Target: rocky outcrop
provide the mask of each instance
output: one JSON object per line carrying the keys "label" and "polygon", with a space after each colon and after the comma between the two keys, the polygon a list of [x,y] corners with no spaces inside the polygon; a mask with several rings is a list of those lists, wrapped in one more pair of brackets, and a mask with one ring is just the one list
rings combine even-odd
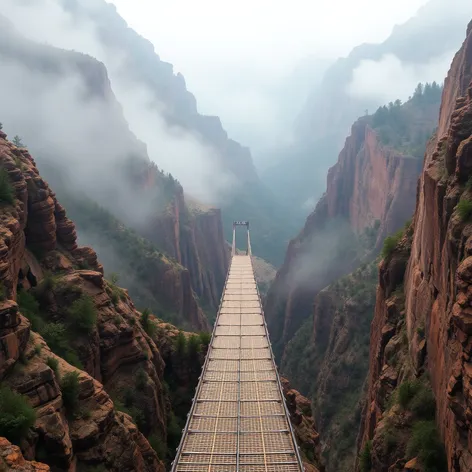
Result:
{"label": "rocky outcrop", "polygon": [[311,402],[292,387],[287,379],[282,378],[281,381],[283,390],[290,416],[290,419],[296,435],[297,443],[300,448],[305,467],[306,472],[321,472],[325,470],[321,462],[321,454],[320,437],[316,430],[315,422],[312,415]]}
{"label": "rocky outcrop", "polygon": [[49,466],[35,461],[26,461],[23,456],[19,447],[11,444],[6,438],[0,437],[0,469],[6,471],[12,470],[20,472],[49,472],[50,470]]}
{"label": "rocky outcrop", "polygon": [[[107,470],[164,471],[163,460],[168,460],[167,441],[169,424],[172,419],[172,401],[164,384],[164,362],[157,345],[159,341],[148,314],[139,313],[125,290],[104,279],[103,270],[93,250],[78,247],[74,226],[37,170],[34,161],[26,149],[18,149],[7,141],[4,133],[0,133],[0,157],[2,210],[0,220],[1,249],[0,278],[1,293],[0,310],[0,378],[2,385],[28,398],[36,413],[36,423],[19,444],[27,460],[38,458],[59,470],[75,470],[79,465],[90,466],[101,464]],[[71,409],[69,396],[64,400],[64,380],[73,372],[77,372],[75,407]],[[193,363],[198,378],[201,360],[197,357]]]}
{"label": "rocky outcrop", "polygon": [[[470,406],[471,398],[470,383],[470,338],[469,321],[471,279],[469,271],[470,261],[470,204],[472,197],[469,184],[471,175],[469,144],[472,128],[472,24],[468,29],[466,41],[454,60],[445,85],[438,134],[429,144],[420,183],[410,251],[406,253],[404,240],[390,258],[384,262],[381,268],[376,310],[372,328],[368,393],[363,424],[359,440],[360,448],[364,448],[369,439],[375,438],[385,418],[385,403],[391,392],[403,379],[398,370],[388,373],[388,351],[398,335],[399,326],[403,323],[407,346],[404,350],[414,376],[419,377],[424,371],[429,376],[436,404],[436,423],[447,453],[447,471],[467,471],[472,469]],[[390,296],[398,284],[404,284],[405,310]],[[378,459],[384,463],[385,470],[391,462],[384,456]]]}

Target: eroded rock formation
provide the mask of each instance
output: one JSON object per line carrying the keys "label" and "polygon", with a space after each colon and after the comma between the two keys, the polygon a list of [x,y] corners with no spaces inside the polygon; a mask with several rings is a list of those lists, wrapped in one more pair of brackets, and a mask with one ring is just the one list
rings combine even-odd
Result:
{"label": "eroded rock formation", "polygon": [[319,472],[325,471],[320,461],[321,455],[321,450],[319,434],[317,433],[314,419],[312,415],[311,402],[292,387],[287,379],[282,378],[281,380],[284,394],[297,441],[300,448],[305,467],[306,472]]}
{"label": "eroded rock formation", "polygon": [[[472,23],[468,28],[466,41],[454,60],[445,85],[437,135],[429,144],[420,181],[416,211],[413,222],[415,234],[402,240],[393,253],[381,266],[376,308],[372,328],[368,393],[359,444],[361,450],[368,450],[368,441],[372,439],[372,463],[376,470],[390,470],[394,461],[410,459],[383,453],[375,448],[391,410],[387,404],[392,395],[401,390],[409,379],[427,375],[436,402],[435,421],[447,454],[447,471],[472,471],[472,426],[470,420],[471,391],[470,358],[471,353],[470,310],[471,303],[470,250],[471,225],[469,208],[472,200],[470,185],[472,155],[469,144],[472,131]],[[392,353],[402,357],[405,361],[398,364],[391,360]],[[399,288],[402,295],[399,300],[393,292]],[[421,457],[416,461],[421,465]]]}
{"label": "eroded rock formation", "polygon": [[[26,459],[38,458],[60,469],[73,470],[80,464],[91,465],[101,464],[108,470],[164,471],[163,460],[167,460],[167,430],[172,412],[172,401],[164,385],[164,362],[154,339],[158,340],[152,316],[147,318],[136,310],[126,291],[105,280],[102,267],[92,249],[78,247],[74,226],[37,170],[34,161],[25,149],[18,149],[7,141],[5,134],[0,132],[0,166],[2,170],[2,208],[0,224],[1,244],[0,280],[2,291],[0,306],[0,378],[2,385],[27,397],[36,411],[36,423],[20,444]],[[62,391],[64,379],[70,372],[78,372],[76,407],[72,412],[65,402]],[[153,443],[154,450],[146,438]]]}

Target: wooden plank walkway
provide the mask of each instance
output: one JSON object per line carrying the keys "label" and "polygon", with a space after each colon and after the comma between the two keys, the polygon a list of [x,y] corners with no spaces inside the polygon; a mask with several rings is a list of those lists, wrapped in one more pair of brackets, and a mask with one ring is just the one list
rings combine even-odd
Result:
{"label": "wooden plank walkway", "polygon": [[250,253],[250,243],[248,234],[248,255],[233,255],[210,345],[194,400],[172,470],[174,472],[300,472],[304,470],[289,418],[269,339],[254,275]]}

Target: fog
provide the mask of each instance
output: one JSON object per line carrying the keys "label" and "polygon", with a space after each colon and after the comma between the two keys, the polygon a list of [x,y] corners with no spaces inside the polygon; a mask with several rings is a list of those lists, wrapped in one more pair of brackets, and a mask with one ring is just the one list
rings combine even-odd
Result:
{"label": "fog", "polygon": [[413,91],[419,82],[435,82],[442,83],[448,72],[452,58],[456,51],[451,51],[429,62],[417,64],[403,64],[395,55],[384,55],[380,61],[364,60],[354,71],[353,79],[348,88],[349,94],[354,97],[364,99],[372,99],[377,101],[379,106],[398,99],[405,101],[411,96]]}
{"label": "fog", "polygon": [[343,261],[344,269],[356,261],[357,242],[356,237],[353,233],[348,221],[339,218],[330,220],[301,242],[301,246],[291,264],[286,289],[290,287],[296,287],[303,290],[320,290],[319,284],[339,275],[338,263],[332,261]]}
{"label": "fog", "polygon": [[[235,180],[218,167],[217,157],[212,149],[201,142],[198,137],[177,127],[169,127],[162,115],[165,111],[164,105],[157,102],[151,91],[143,85],[129,79],[129,75],[123,72],[127,60],[99,40],[97,27],[90,19],[73,17],[55,0],[0,0],[3,14],[20,30],[21,34],[31,40],[91,55],[106,64],[113,91],[123,109],[123,113],[133,133],[147,145],[149,157],[162,169],[173,174],[182,184],[186,192],[207,204],[220,204],[226,195],[222,191],[236,185]],[[62,75],[55,89],[51,89],[48,79],[35,71],[33,76],[23,70],[26,66],[19,64],[9,66],[7,74],[0,75],[0,84],[4,110],[2,118],[7,133],[23,135],[34,151],[51,144],[61,148],[62,156],[74,162],[80,154],[84,180],[89,178],[90,170],[86,164],[87,158],[96,165],[97,154],[115,157],[130,153],[120,140],[117,130],[110,126],[107,114],[114,113],[109,109],[106,114],[101,108],[107,107],[98,100],[88,103],[83,103],[80,79],[72,70]],[[27,130],[24,121],[32,122],[32,115],[49,132],[36,137],[32,125]],[[103,7],[101,0],[86,0],[85,4],[92,12]],[[44,110],[59,111],[68,115],[67,119]],[[95,135],[96,139],[89,143],[84,137]],[[34,93],[27,97],[28,91],[34,89]],[[26,81],[17,79],[26,76]],[[215,179],[215,171],[220,177]]]}
{"label": "fog", "polygon": [[[308,61],[314,65],[309,72],[313,87],[326,68],[324,61],[346,56],[356,46],[364,42],[380,42],[386,39],[394,26],[409,19],[427,0],[380,1],[376,0],[334,0],[330,2],[311,2],[307,0],[281,1],[260,0],[256,2],[242,0],[230,8],[226,3],[216,0],[157,2],[150,0],[113,0],[121,14],[135,29],[153,42],[162,58],[173,63],[178,71],[183,72],[189,88],[197,95],[201,112],[219,115],[233,138],[251,146],[257,158],[258,151],[290,140],[286,133],[303,103],[298,97],[301,90],[306,97],[311,87],[300,73]],[[286,106],[290,101],[297,102],[298,110]]]}

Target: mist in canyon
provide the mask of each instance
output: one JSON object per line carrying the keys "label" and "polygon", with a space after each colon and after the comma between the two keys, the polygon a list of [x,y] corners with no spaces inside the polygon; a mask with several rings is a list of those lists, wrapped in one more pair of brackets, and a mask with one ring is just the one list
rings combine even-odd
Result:
{"label": "mist in canyon", "polygon": [[[471,0],[334,0],[319,6],[305,0],[241,2],[231,6],[216,0],[157,2],[149,0],[0,0],[0,246],[0,303],[9,325],[0,320],[0,380],[10,389],[33,397],[39,420],[18,443],[25,458],[49,461],[55,470],[85,470],[106,463],[105,470],[168,471],[181,436],[207,349],[229,267],[232,221],[250,220],[255,278],[263,297],[263,311],[291,416],[305,469],[315,472],[362,472],[402,470],[467,472],[472,466],[467,409],[470,400],[468,310],[472,202],[470,152],[472,13]],[[63,376],[71,368],[79,370],[80,408],[70,415]],[[75,325],[77,299],[90,321]]]}

